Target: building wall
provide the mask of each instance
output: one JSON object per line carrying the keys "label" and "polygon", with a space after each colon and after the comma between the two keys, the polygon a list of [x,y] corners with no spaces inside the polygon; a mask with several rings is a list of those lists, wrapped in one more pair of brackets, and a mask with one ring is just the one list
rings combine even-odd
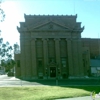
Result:
{"label": "building wall", "polygon": [[[74,77],[84,76],[85,74],[84,72],[82,51],[83,53],[82,49],[81,32],[85,29],[80,27],[80,22],[76,22],[76,16],[33,16],[34,17],[30,16],[29,17],[25,16],[25,22],[21,22],[20,24],[21,24],[20,28],[18,28],[19,34],[20,32],[20,44],[21,48],[20,61],[21,62],[20,73],[21,78],[25,79],[50,78],[60,78]],[[29,24],[30,22],[30,17],[32,21],[33,19],[33,23]],[[60,18],[62,20],[57,20]],[[53,73],[52,75],[50,74]]]}
{"label": "building wall", "polygon": [[90,56],[91,58],[95,58],[96,56],[100,55],[100,39],[94,38],[96,39],[92,38],[82,38],[82,46],[84,47],[88,47],[90,52]]}
{"label": "building wall", "polygon": [[[25,55],[25,58],[22,57],[21,61],[21,77],[25,78],[26,79],[42,77],[42,78],[46,78],[46,76],[47,74],[49,79],[50,77],[50,63],[51,63],[53,59],[53,62],[57,65],[53,65],[57,67],[57,76],[58,74],[60,79],[61,78],[65,75],[68,76],[83,76],[84,74],[83,68],[82,57],[82,51],[79,50],[79,49],[81,46],[82,45],[78,42],[81,40],[72,40],[64,38],[57,39],[51,38],[45,39],[37,38],[35,39],[30,41],[26,41],[30,43],[28,43],[22,46],[26,46],[24,48],[25,54],[21,53],[21,56]],[[22,66],[23,63],[24,66]],[[34,40],[34,45],[33,43]],[[34,49],[29,49],[32,48]],[[32,41],[32,43],[30,42]]]}
{"label": "building wall", "polygon": [[[90,57],[94,57],[98,55],[99,55],[98,39],[94,39],[82,38],[78,40],[75,40],[67,38],[58,38],[60,39],[52,38],[36,38],[30,39],[32,35],[32,33],[30,36],[26,34],[26,35],[21,35],[21,54],[18,54],[14,57],[16,57],[16,63],[19,59],[20,61],[20,68],[19,66],[18,68],[16,64],[16,74],[17,77],[21,77],[29,79],[31,78],[35,79],[41,76],[45,78],[47,78],[47,75],[51,76],[50,75],[48,64],[49,66],[50,62],[50,61],[52,58],[59,63],[58,66],[59,64],[57,71],[58,69],[58,73],[60,73],[60,77],[63,77],[64,74],[71,76],[79,76],[88,75],[88,71],[90,68]],[[42,66],[39,66],[38,61],[39,63],[39,59],[41,61],[42,59]],[[55,45],[57,42],[58,40],[58,44],[59,50],[58,49]],[[64,63],[66,63],[66,67],[63,66],[65,66]],[[27,41],[25,37],[25,36],[27,37]],[[83,48],[82,49],[81,46],[82,44]],[[76,66],[80,66],[78,67],[76,69]],[[81,52],[80,48],[81,49],[83,50]],[[82,59],[80,59],[81,57],[82,55]],[[26,56],[27,54],[27,58]],[[27,42],[24,42],[25,41]]]}
{"label": "building wall", "polygon": [[91,72],[90,63],[90,54],[89,47],[83,47],[83,62],[84,72],[86,76],[89,76]]}

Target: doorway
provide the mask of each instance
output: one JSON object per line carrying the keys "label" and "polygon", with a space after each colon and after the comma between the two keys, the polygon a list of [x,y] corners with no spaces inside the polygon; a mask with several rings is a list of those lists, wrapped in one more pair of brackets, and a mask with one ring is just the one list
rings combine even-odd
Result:
{"label": "doorway", "polygon": [[56,67],[50,67],[50,77],[52,78],[56,77]]}

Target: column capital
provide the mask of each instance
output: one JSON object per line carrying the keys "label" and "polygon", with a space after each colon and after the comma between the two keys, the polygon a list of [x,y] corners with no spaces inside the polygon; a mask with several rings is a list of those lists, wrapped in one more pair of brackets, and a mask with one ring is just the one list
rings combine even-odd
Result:
{"label": "column capital", "polygon": [[46,38],[42,38],[43,42],[44,40],[48,41],[50,39]]}
{"label": "column capital", "polygon": [[58,38],[54,38],[55,42],[56,40],[60,41],[62,39]]}
{"label": "column capital", "polygon": [[32,40],[36,41],[37,39],[36,38],[32,38],[31,41],[34,41]]}
{"label": "column capital", "polygon": [[71,38],[66,38],[66,41],[70,40],[68,41],[70,41],[74,40]]}

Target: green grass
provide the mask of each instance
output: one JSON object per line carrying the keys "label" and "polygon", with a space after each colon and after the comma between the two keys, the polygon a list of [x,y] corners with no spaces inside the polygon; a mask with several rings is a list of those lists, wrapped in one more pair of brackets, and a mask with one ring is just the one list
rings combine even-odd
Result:
{"label": "green grass", "polygon": [[59,98],[67,98],[72,97],[85,96],[90,95],[91,92],[94,91],[98,93],[100,90],[100,86],[80,86],[80,87],[78,86],[68,87],[52,86],[35,86],[31,87],[1,87],[0,90],[0,100],[53,100]]}

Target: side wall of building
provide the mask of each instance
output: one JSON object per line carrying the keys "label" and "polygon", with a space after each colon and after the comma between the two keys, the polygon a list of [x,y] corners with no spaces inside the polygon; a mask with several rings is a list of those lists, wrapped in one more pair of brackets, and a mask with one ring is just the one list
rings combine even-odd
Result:
{"label": "side wall of building", "polygon": [[15,54],[14,57],[16,62],[15,69],[15,77],[21,78],[21,71],[20,58],[20,54]]}
{"label": "side wall of building", "polygon": [[90,52],[90,58],[94,58],[99,55],[100,55],[100,39],[95,39],[97,38],[93,39],[95,38],[82,38],[82,46],[84,47],[88,47]]}

